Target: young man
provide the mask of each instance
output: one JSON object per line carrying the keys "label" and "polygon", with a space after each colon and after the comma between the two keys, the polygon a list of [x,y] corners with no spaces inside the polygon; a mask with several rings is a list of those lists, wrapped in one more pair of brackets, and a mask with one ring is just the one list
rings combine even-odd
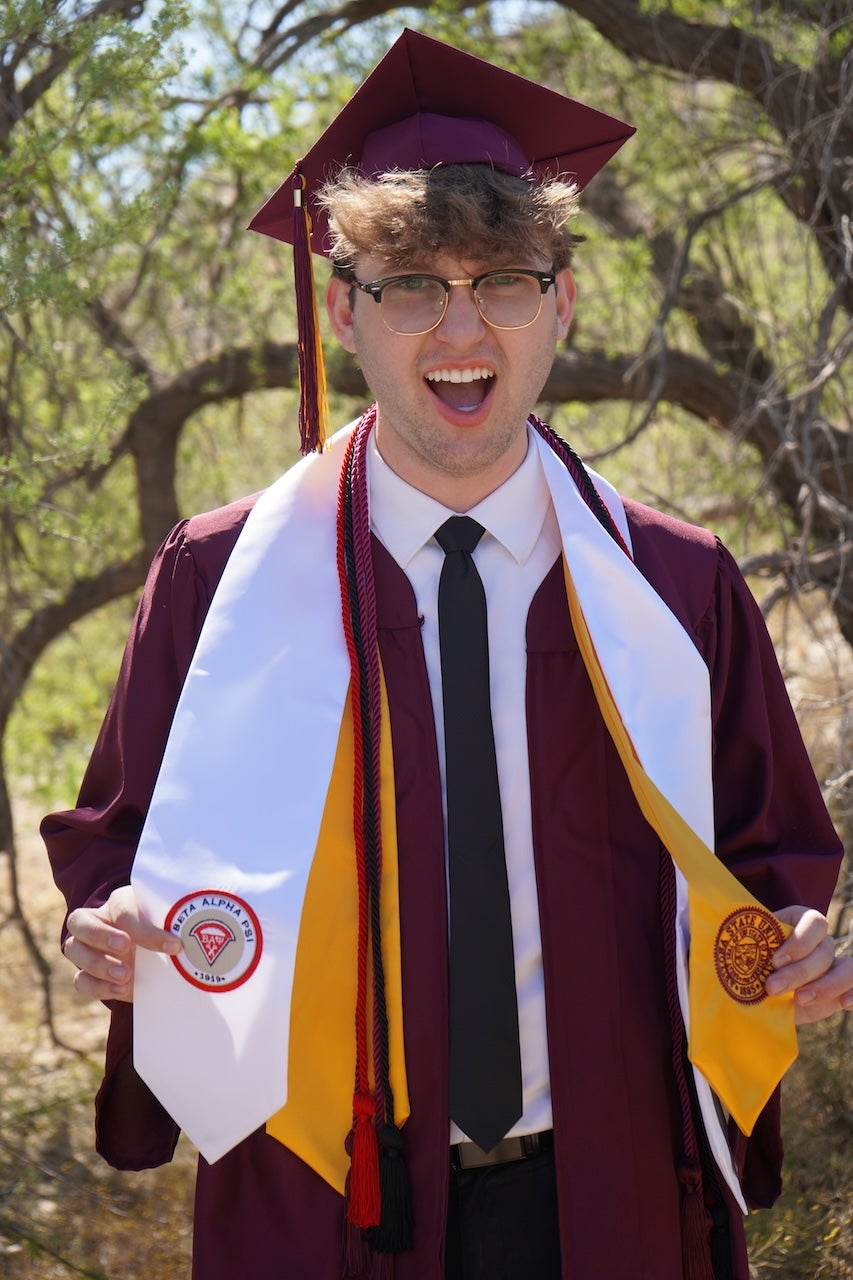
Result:
{"label": "young man", "polygon": [[[748,1278],[741,1209],[772,1202],[779,1189],[778,1093],[794,1024],[853,1007],[851,961],[835,959],[824,916],[840,857],[760,616],[731,558],[712,536],[620,498],[531,414],[576,304],[567,221],[581,186],[632,132],[624,125],[408,31],[252,225],[294,243],[304,269],[311,210],[314,244],[333,259],[326,304],[335,336],[359,358],[376,406],[261,497],[183,523],[169,536],[150,574],[110,709],[75,811],[46,818],[43,830],[70,911],[64,948],[81,994],[115,1002],[98,1114],[98,1149],[119,1168],[149,1167],[170,1159],[181,1123],[200,1147],[194,1261],[196,1277],[283,1275],[298,1280],[395,1273],[403,1280],[680,1280],[684,1277]],[[302,285],[304,434],[317,437],[316,349]]]}

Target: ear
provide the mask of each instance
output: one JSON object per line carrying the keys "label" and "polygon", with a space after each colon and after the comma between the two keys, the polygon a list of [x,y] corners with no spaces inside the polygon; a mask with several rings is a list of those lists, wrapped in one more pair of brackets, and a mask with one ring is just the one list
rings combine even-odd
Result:
{"label": "ear", "polygon": [[354,323],[352,304],[352,285],[333,273],[328,283],[325,298],[326,308],[334,334],[345,350],[351,353],[356,351],[353,329]]}
{"label": "ear", "polygon": [[557,328],[558,340],[564,340],[568,333],[574,310],[576,295],[576,286],[573,274],[568,267],[558,272],[555,284],[556,300]]}

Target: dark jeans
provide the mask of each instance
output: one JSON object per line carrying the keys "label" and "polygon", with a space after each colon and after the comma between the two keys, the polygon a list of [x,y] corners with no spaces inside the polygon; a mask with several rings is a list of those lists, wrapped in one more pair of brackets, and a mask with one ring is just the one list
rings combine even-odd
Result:
{"label": "dark jeans", "polygon": [[456,1171],[451,1170],[450,1179],[445,1264],[445,1280],[561,1280],[561,1272],[554,1156],[552,1151],[517,1162]]}

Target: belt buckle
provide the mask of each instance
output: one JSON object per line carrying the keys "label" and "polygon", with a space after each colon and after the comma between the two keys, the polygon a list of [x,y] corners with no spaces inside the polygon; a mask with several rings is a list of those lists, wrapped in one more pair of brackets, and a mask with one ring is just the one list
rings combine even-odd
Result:
{"label": "belt buckle", "polygon": [[485,1151],[474,1143],[466,1141],[457,1145],[456,1150],[460,1169],[485,1167],[513,1162],[524,1159],[526,1155],[521,1137],[506,1137],[498,1142],[494,1148],[489,1151]]}

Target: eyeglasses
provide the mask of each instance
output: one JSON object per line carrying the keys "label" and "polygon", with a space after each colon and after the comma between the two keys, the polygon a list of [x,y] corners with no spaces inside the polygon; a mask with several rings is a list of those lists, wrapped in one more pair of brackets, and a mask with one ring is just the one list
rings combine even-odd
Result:
{"label": "eyeglasses", "polygon": [[457,286],[470,286],[480,316],[490,327],[507,330],[520,329],[531,325],[539,315],[544,294],[557,278],[555,274],[526,269],[489,271],[471,279],[448,280],[431,274],[407,274],[388,277],[366,284],[352,278],[348,282],[370,296],[380,305],[383,322],[391,331],[401,335],[416,336],[428,333],[439,325],[446,312],[451,288]]}

